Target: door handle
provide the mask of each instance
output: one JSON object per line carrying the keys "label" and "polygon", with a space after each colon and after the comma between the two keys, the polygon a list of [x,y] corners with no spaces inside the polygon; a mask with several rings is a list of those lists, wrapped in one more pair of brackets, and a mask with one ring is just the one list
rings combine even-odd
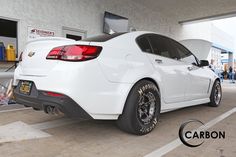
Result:
{"label": "door handle", "polygon": [[193,70],[193,67],[187,67],[188,70],[191,71]]}
{"label": "door handle", "polygon": [[160,63],[158,64],[163,63],[161,59],[155,59],[155,62]]}

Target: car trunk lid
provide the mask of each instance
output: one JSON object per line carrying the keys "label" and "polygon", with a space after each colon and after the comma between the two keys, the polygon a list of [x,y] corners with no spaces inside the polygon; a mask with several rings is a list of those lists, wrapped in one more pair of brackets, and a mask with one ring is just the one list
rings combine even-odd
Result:
{"label": "car trunk lid", "polygon": [[50,51],[54,48],[59,46],[70,45],[79,45],[77,44],[89,45],[89,42],[76,41],[64,38],[59,38],[52,37],[48,38],[41,38],[28,42],[28,43],[22,55],[22,60],[20,64],[22,71],[21,75],[36,76],[45,76],[58,64],[59,60],[47,60],[46,58]]}

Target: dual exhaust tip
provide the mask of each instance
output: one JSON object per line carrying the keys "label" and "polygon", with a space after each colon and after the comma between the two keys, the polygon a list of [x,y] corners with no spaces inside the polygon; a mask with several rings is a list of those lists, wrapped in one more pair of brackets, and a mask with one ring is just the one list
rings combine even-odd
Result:
{"label": "dual exhaust tip", "polygon": [[58,107],[50,105],[44,105],[44,112],[51,115],[62,115],[63,114]]}

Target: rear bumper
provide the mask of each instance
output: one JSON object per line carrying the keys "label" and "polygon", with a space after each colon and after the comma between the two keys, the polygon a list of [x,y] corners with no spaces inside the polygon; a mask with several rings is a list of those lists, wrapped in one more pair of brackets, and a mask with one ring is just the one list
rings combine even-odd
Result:
{"label": "rear bumper", "polygon": [[37,69],[25,69],[21,62],[15,70],[14,77],[14,81],[13,85],[17,86],[20,80],[28,80],[34,82],[36,87],[38,91],[49,91],[64,94],[70,98],[87,113],[94,119],[103,120],[116,120],[122,112],[128,94],[133,84],[125,83],[116,83],[108,81],[101,70],[99,65],[95,59],[90,61],[82,62],[69,62],[59,61],[56,66],[55,66],[44,75],[28,75],[32,72],[32,74],[37,73]]}
{"label": "rear bumper", "polygon": [[88,113],[77,104],[74,100],[69,97],[65,95],[64,95],[60,97],[55,97],[49,96],[44,94],[44,91],[37,90],[36,86],[33,84],[30,95],[21,94],[19,91],[19,85],[14,88],[14,94],[17,103],[23,105],[35,108],[36,109],[43,110],[47,107],[45,106],[52,106],[57,108],[62,112],[69,117],[76,118],[93,119]]}

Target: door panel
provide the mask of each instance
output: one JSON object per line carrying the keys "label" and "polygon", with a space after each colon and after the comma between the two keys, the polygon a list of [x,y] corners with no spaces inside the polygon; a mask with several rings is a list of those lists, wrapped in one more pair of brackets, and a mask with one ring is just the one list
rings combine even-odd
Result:
{"label": "door panel", "polygon": [[198,62],[195,56],[188,50],[185,47],[178,43],[174,41],[172,41],[172,43],[175,49],[175,51],[179,53],[179,59],[178,57],[179,62],[181,62],[186,65],[186,69],[188,70],[188,77],[190,81],[188,84],[186,92],[186,100],[194,100],[199,99],[206,98],[208,90],[210,83],[210,76],[209,78],[206,69],[203,68],[198,66]]}
{"label": "door panel", "polygon": [[173,103],[178,102],[185,101],[185,92],[187,88],[187,82],[189,82],[188,74],[185,67],[187,67],[186,66],[175,60],[164,57],[151,54],[147,54],[148,57],[152,63],[156,70],[156,72],[159,77],[160,74],[162,82],[164,86],[162,87],[164,87],[163,91],[162,96],[164,99],[165,103]]}
{"label": "door panel", "polygon": [[164,87],[162,95],[164,99],[165,103],[173,103],[180,102],[185,100],[186,85],[189,81],[187,76],[188,72],[185,66],[186,65],[181,62],[177,61],[178,55],[174,50],[171,44],[169,39],[165,37],[157,35],[151,35],[147,37],[150,43],[151,47],[151,49],[153,54],[149,53],[147,54],[149,58],[156,70],[156,74],[161,77]]}
{"label": "door panel", "polygon": [[209,75],[206,70],[206,69],[198,67],[196,67],[189,71],[189,78],[192,80],[190,85],[188,86],[186,94],[186,99],[189,100],[193,100],[198,99],[207,98],[211,81],[210,77],[207,76]]}

